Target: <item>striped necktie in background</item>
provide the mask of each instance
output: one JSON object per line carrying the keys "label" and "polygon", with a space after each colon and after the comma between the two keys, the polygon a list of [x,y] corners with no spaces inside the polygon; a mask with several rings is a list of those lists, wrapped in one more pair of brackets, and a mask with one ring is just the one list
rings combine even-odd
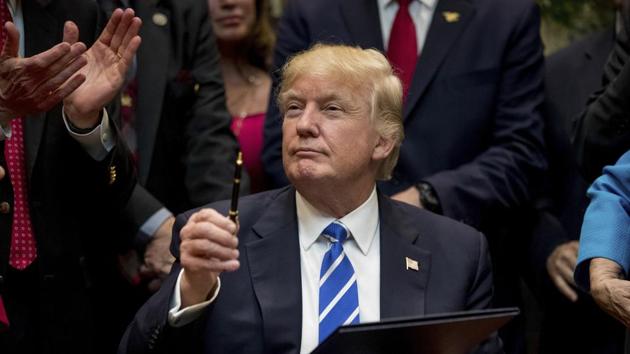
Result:
{"label": "striped necktie in background", "polygon": [[344,225],[337,220],[326,227],[322,234],[330,243],[330,247],[324,256],[320,273],[319,292],[319,343],[324,340],[339,326],[350,324],[358,324],[360,320],[357,280],[352,264],[344,252],[343,243],[348,238],[348,232]]}

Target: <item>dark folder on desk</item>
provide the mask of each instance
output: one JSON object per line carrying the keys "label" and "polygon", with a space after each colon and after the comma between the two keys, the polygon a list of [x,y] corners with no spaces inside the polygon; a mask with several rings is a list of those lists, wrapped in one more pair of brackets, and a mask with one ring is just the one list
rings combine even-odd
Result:
{"label": "dark folder on desk", "polygon": [[314,350],[311,354],[387,354],[391,353],[400,354],[465,354],[469,352],[519,313],[518,308],[505,308],[503,309],[494,309],[431,315],[413,318],[390,319],[375,323],[369,323],[340,327]]}

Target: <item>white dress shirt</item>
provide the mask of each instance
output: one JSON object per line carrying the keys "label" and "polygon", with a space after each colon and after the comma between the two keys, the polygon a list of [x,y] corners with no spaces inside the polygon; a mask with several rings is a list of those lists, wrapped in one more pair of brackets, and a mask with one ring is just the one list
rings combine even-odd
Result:
{"label": "white dress shirt", "polygon": [[[434,13],[438,0],[412,0],[410,4],[409,10],[416,29],[417,43],[418,53],[420,54],[425,42],[426,38]],[[383,39],[384,49],[387,51],[390,36],[393,23],[399,7],[397,0],[377,0],[378,4],[379,14]]]}
{"label": "white dress shirt", "polygon": [[[343,243],[344,251],[353,266],[357,278],[360,323],[380,321],[380,231],[378,201],[375,187],[368,199],[359,207],[339,220],[347,227],[352,235]],[[309,353],[318,346],[319,324],[319,276],[323,258],[330,244],[320,233],[336,218],[324,214],[308,203],[300,194],[296,192],[296,203],[300,249],[302,296],[302,324],[300,353]],[[174,290],[169,313],[169,325],[178,327],[189,323],[201,315],[203,309],[215,299],[220,289],[220,284],[208,301],[181,310],[180,287],[181,271]]]}
{"label": "white dress shirt", "polygon": [[[351,234],[343,244],[344,252],[352,263],[357,279],[359,303],[359,315],[361,323],[379,321],[380,317],[380,236],[378,202],[375,187],[369,198],[359,207],[339,220],[347,227]],[[330,247],[330,242],[320,234],[335,218],[324,214],[308,203],[300,194],[296,192],[296,203],[301,261],[302,305],[302,322],[301,353],[309,353],[317,347],[319,334],[319,280],[321,267],[324,256]]]}

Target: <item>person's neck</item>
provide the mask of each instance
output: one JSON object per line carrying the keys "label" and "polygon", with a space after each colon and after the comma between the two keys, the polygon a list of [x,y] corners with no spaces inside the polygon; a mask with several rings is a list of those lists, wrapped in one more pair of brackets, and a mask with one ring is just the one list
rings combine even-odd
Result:
{"label": "person's neck", "polygon": [[374,188],[374,183],[370,184],[364,184],[361,186],[355,184],[341,188],[328,183],[324,186],[302,186],[296,185],[295,187],[305,200],[321,212],[339,219],[355,210],[365,202],[370,196]]}
{"label": "person's neck", "polygon": [[260,70],[246,61],[243,57],[237,56],[225,57],[221,54],[220,62],[220,66],[223,77],[226,84],[242,84],[253,85],[257,83],[256,80],[259,79],[259,74]]}

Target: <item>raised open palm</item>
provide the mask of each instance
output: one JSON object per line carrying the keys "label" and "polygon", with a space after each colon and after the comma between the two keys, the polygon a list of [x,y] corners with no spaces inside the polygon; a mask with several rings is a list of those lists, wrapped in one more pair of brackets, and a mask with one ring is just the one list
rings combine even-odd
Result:
{"label": "raised open palm", "polygon": [[[98,39],[84,54],[87,59],[87,64],[76,74],[85,76],[85,82],[64,100],[65,112],[75,125],[80,128],[88,128],[94,126],[98,121],[100,110],[113,99],[122,86],[126,73],[133,61],[134,56],[140,44],[141,40],[138,34],[141,25],[141,21],[134,13],[132,9],[121,10],[117,9],[112,15],[108,23]],[[78,29],[74,25],[64,32],[64,42],[75,43],[78,39]]]}

